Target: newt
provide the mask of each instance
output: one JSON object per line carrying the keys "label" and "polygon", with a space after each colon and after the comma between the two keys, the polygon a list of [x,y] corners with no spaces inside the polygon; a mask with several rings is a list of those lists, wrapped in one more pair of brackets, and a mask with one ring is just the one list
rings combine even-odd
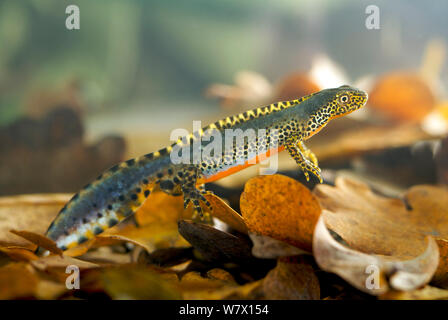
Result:
{"label": "newt", "polygon": [[[325,127],[330,120],[346,115],[366,105],[368,97],[364,91],[345,85],[337,88],[326,89],[294,100],[280,102],[241,113],[214,123],[179,140],[175,143],[158,151],[125,161],[110,168],[72,197],[60,211],[50,226],[46,234],[61,250],[67,250],[92,238],[132,215],[157,187],[169,195],[183,195],[185,208],[192,203],[196,215],[205,219],[201,203],[211,210],[210,204],[204,196],[206,192],[201,186],[209,182],[222,178],[258,162],[260,158],[285,150],[292,156],[308,180],[310,172],[323,182],[317,158],[303,143]],[[170,154],[180,147],[189,147],[198,142],[201,150],[205,149],[212,135],[217,133],[224,138],[226,129],[257,130],[266,129],[266,137],[258,137],[256,142],[246,141],[235,148],[233,154],[224,153],[210,158],[204,157],[195,163],[173,163]],[[268,143],[271,138],[277,141],[275,148],[265,148],[261,152],[256,143]]]}

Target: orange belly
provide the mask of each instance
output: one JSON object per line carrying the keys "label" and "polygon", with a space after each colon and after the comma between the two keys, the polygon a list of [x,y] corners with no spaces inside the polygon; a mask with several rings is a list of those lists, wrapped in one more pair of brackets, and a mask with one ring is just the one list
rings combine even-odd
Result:
{"label": "orange belly", "polygon": [[200,184],[212,182],[228,176],[232,174],[240,171],[250,166],[257,164],[271,156],[280,152],[284,150],[284,146],[280,146],[277,148],[269,149],[268,151],[262,154],[255,157],[255,163],[253,162],[254,158],[248,160],[243,164],[232,167],[224,171],[219,172],[213,175],[206,178],[201,179],[196,183]]}

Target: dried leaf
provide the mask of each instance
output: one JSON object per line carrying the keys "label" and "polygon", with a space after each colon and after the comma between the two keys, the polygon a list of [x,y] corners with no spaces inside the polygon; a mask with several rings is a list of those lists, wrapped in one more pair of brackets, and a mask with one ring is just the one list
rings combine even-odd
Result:
{"label": "dried leaf", "polygon": [[31,251],[25,248],[21,247],[14,247],[10,246],[12,247],[0,247],[0,251],[8,255],[12,260],[19,261],[25,261],[38,260],[39,258]]}
{"label": "dried leaf", "polygon": [[426,249],[427,245],[425,240],[426,236],[431,235],[438,239],[448,239],[448,188],[425,185],[420,185],[410,188],[404,196],[405,202],[399,199],[387,198],[373,193],[368,186],[361,182],[338,176],[336,180],[336,186],[322,185],[317,186],[314,192],[322,207],[326,225],[340,236],[354,249],[362,252],[379,254],[404,259],[414,258]]}
{"label": "dried leaf", "polygon": [[319,282],[310,263],[301,257],[302,258],[283,258],[279,259],[276,267],[272,270],[271,270],[263,281],[263,290],[267,299],[282,300],[315,300],[320,298],[320,289]]}
{"label": "dried leaf", "polygon": [[410,72],[394,72],[382,76],[377,82],[371,92],[369,98],[369,105],[395,121],[410,122],[417,122],[424,118],[434,107],[435,102],[435,98],[431,90],[424,80],[418,74]]}
{"label": "dried leaf", "polygon": [[69,194],[48,194],[46,195],[31,195],[4,197],[0,197],[0,245],[22,246],[31,250],[35,249],[35,245],[20,237],[9,232],[11,230],[25,230],[39,234],[44,234],[48,227],[59,211],[70,198]]}
{"label": "dried leaf", "polygon": [[246,260],[251,258],[251,246],[249,241],[242,237],[233,235],[216,229],[210,226],[189,221],[181,220],[179,223],[179,233],[200,253],[202,258],[206,261],[237,261]]}
{"label": "dried leaf", "polygon": [[429,282],[437,268],[439,256],[439,252],[436,243],[432,238],[428,237],[428,246],[424,252],[419,256],[411,260],[400,259],[397,257],[390,257],[382,256],[360,252],[342,245],[333,238],[325,225],[326,218],[322,215],[316,227],[313,242],[313,251],[316,261],[321,268],[326,271],[336,273],[359,290],[374,295],[378,295],[386,293],[391,287],[397,290],[413,290]]}
{"label": "dried leaf", "polygon": [[35,232],[24,231],[14,230],[10,230],[10,232],[19,236],[27,240],[36,245],[36,248],[41,247],[45,249],[54,254],[62,255],[63,251],[57,247],[55,242],[52,240],[40,234],[34,233]]}
{"label": "dried leaf", "polygon": [[11,299],[30,298],[34,297],[35,291],[39,280],[36,274],[30,265],[23,263],[11,263],[7,265],[0,268],[0,299],[2,300]]}
{"label": "dried leaf", "polygon": [[270,237],[256,234],[249,231],[249,235],[254,245],[252,248],[252,253],[255,257],[259,258],[270,259],[275,259],[281,257],[293,256],[297,255],[306,254],[310,254],[303,250],[282,241],[274,239]]}
{"label": "dried leaf", "polygon": [[227,224],[232,228],[242,233],[247,233],[247,228],[243,219],[241,215],[239,214],[220,198],[212,194],[208,194],[204,196],[210,203],[213,209],[212,215],[221,220]]}
{"label": "dried leaf", "polygon": [[241,196],[240,204],[242,215],[249,230],[252,232],[271,237],[288,243],[311,252],[312,238],[313,230],[321,211],[319,204],[313,194],[304,186],[295,180],[281,175],[267,175],[253,178],[246,183],[244,190]]}
{"label": "dried leaf", "polygon": [[51,256],[43,257],[38,260],[31,261],[31,265],[37,269],[43,271],[52,268],[61,268],[65,270],[69,265],[74,265],[81,269],[85,269],[98,268],[100,265],[93,263],[74,258],[67,256],[63,256],[53,255]]}

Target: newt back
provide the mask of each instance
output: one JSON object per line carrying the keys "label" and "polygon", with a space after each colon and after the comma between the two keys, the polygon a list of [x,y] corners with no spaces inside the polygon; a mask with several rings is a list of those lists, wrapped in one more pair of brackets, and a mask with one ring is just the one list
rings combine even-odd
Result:
{"label": "newt back", "polygon": [[[185,207],[192,203],[198,216],[202,216],[201,202],[210,206],[204,196],[206,192],[197,188],[198,184],[212,181],[242,169],[253,159],[252,164],[256,163],[259,156],[285,149],[296,161],[308,179],[308,172],[314,173],[322,182],[316,156],[302,143],[321,130],[330,120],[354,111],[364,106],[367,100],[367,93],[346,85],[338,88],[328,89],[294,100],[281,102],[247,111],[237,115],[223,119],[185,137],[170,146],[155,152],[133,159],[128,160],[109,169],[75,195],[62,209],[45,234],[55,241],[58,247],[65,250],[84,242],[133,214],[143,203],[156,186],[165,192],[174,195],[183,194]],[[232,142],[230,151],[224,147],[218,152],[207,152],[210,145],[220,139],[222,145],[226,146],[229,131],[246,133],[253,130],[256,138],[244,136],[241,143]],[[172,159],[185,149],[191,161],[177,163]],[[195,161],[194,146],[199,149],[200,159]]]}

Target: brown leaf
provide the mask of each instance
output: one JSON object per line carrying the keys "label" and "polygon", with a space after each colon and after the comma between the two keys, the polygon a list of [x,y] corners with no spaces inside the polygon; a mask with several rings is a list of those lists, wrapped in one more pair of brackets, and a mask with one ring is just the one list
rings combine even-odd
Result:
{"label": "brown leaf", "polygon": [[286,242],[305,250],[311,251],[312,239],[312,234],[321,210],[319,204],[314,196],[307,188],[297,181],[282,175],[267,175],[253,178],[246,183],[244,190],[241,196],[240,204],[242,215],[249,230],[253,232]]}
{"label": "brown leaf", "polygon": [[271,237],[256,234],[249,231],[249,235],[254,245],[252,248],[252,253],[255,257],[259,258],[270,259],[274,259],[282,257],[292,256],[304,254],[308,254],[308,252],[291,245],[285,242],[271,238]]}
{"label": "brown leaf", "polygon": [[70,198],[69,194],[48,194],[46,195],[31,195],[4,197],[0,197],[0,245],[22,246],[31,250],[35,249],[35,245],[20,237],[9,232],[11,230],[25,230],[39,234],[44,234],[48,227],[59,211]]}
{"label": "brown leaf", "polygon": [[0,268],[0,299],[2,300],[11,299],[30,298],[34,297],[35,292],[37,285],[39,281],[38,277],[32,268],[32,267],[25,263],[11,263],[7,265]]}
{"label": "brown leaf", "polygon": [[42,271],[46,270],[50,268],[60,268],[65,270],[69,265],[73,265],[77,266],[81,270],[85,269],[98,268],[99,266],[98,264],[81,260],[67,256],[52,255],[52,256],[43,257],[37,260],[31,261],[31,265],[37,269]]}
{"label": "brown leaf", "polygon": [[232,228],[242,233],[247,233],[247,228],[245,224],[244,220],[240,214],[239,214],[220,198],[212,194],[208,194],[204,196],[210,203],[213,209],[212,215],[221,220],[227,224]]}
{"label": "brown leaf", "polygon": [[390,118],[396,121],[406,122],[418,122],[434,108],[435,98],[430,88],[419,74],[409,72],[395,72],[384,75],[379,79],[370,93],[369,98],[369,105]]}
{"label": "brown leaf", "polygon": [[36,245],[36,247],[41,247],[45,249],[54,254],[62,255],[63,251],[57,247],[55,242],[52,240],[40,234],[34,233],[35,232],[24,231],[14,230],[10,230],[10,232],[19,236],[27,240]]}
{"label": "brown leaf", "polygon": [[272,270],[271,270],[263,281],[263,288],[266,299],[285,300],[314,300],[320,298],[320,288],[318,279],[314,272],[313,268],[307,260],[302,257],[297,257],[293,258],[283,258],[279,259],[276,267]]}
{"label": "brown leaf", "polygon": [[336,186],[318,185],[314,191],[322,207],[326,225],[344,239],[353,249],[368,253],[372,253],[396,257],[402,259],[414,258],[426,249],[427,245],[425,239],[430,234],[438,239],[448,239],[448,188],[425,185],[420,185],[410,188],[404,196],[405,202],[399,199],[389,198],[377,195],[371,191],[369,187],[363,183],[339,176],[336,180]]}
{"label": "brown leaf", "polygon": [[419,256],[411,260],[406,260],[396,257],[382,256],[360,252],[342,245],[333,238],[325,225],[324,219],[324,215],[322,215],[316,227],[313,242],[313,251],[317,264],[325,271],[336,273],[356,288],[367,293],[374,295],[378,295],[386,293],[390,287],[399,290],[413,290],[429,282],[437,267],[439,256],[438,248],[436,243],[432,238],[428,237],[428,246],[425,251]]}
{"label": "brown leaf", "polygon": [[21,247],[15,247],[9,246],[11,247],[0,247],[0,251],[6,254],[12,259],[16,261],[25,261],[38,260],[39,258],[31,251],[25,248]]}
{"label": "brown leaf", "polygon": [[251,246],[249,241],[242,237],[233,235],[216,229],[210,226],[193,222],[191,221],[181,220],[179,223],[179,233],[197,250],[198,250],[204,260],[209,261],[237,261],[246,260],[251,258]]}

